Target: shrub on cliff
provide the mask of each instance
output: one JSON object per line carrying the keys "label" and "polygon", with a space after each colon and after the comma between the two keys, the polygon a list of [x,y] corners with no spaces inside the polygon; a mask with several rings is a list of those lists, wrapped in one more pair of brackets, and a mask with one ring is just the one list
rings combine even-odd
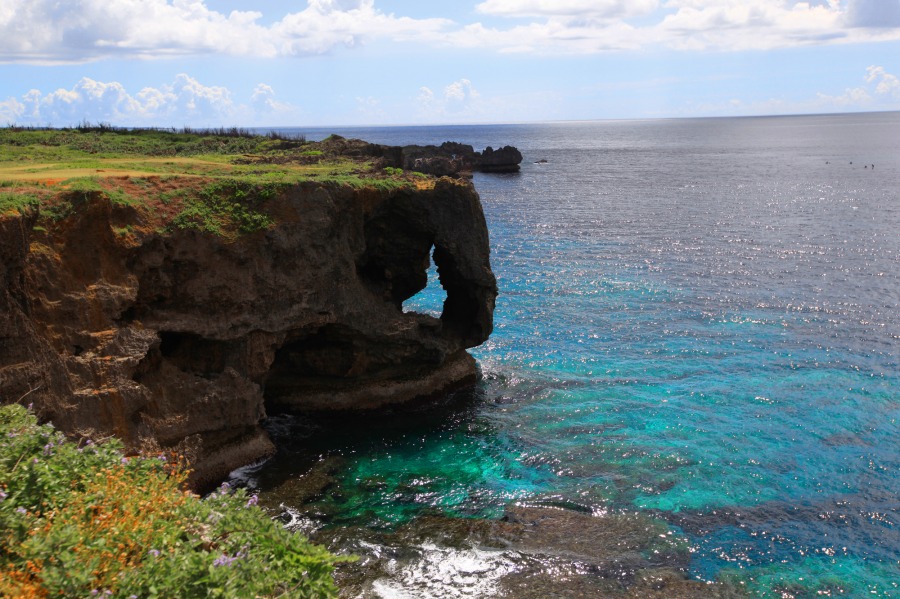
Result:
{"label": "shrub on cliff", "polygon": [[183,489],[186,471],[162,457],[124,457],[117,441],[77,444],[68,441],[50,425],[39,426],[34,416],[18,405],[0,407],[0,597],[332,597],[336,592],[330,573],[338,559],[300,536],[285,531],[255,506],[255,497],[221,488],[203,500]]}

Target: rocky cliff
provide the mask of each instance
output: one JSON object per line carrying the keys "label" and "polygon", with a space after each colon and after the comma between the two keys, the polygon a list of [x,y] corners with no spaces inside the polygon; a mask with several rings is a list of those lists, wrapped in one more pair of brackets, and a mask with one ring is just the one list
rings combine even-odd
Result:
{"label": "rocky cliff", "polygon": [[[46,219],[34,209],[0,215],[0,399],[33,404],[40,417],[71,434],[116,435],[130,447],[176,448],[192,457],[196,485],[211,482],[238,466],[268,455],[274,448],[259,423],[274,406],[297,410],[361,410],[433,395],[476,378],[476,365],[465,349],[481,344],[491,332],[496,285],[489,263],[488,235],[479,199],[469,182],[442,178],[428,186],[387,189],[309,182],[288,186],[261,206],[274,224],[255,232],[229,238],[192,229],[163,231],[148,225],[142,210],[112,201],[101,191],[79,195],[68,214]],[[448,296],[440,319],[401,311],[402,302],[424,288],[431,255]]]}

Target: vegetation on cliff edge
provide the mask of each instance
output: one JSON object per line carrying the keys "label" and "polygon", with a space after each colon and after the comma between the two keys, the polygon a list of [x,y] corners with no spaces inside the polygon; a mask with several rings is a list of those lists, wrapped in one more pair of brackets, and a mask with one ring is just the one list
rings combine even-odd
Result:
{"label": "vegetation on cliff edge", "polygon": [[293,597],[306,598],[335,596],[332,568],[340,559],[296,534],[290,533],[268,518],[245,491],[222,488],[203,499],[183,490],[186,471],[166,457],[124,457],[119,441],[72,443],[50,425],[39,426],[34,416],[19,405],[0,406],[0,597]]}
{"label": "vegetation on cliff edge", "polygon": [[32,129],[12,127],[0,128],[0,214],[36,208],[55,221],[70,214],[80,201],[96,192],[115,204],[130,206],[140,213],[147,230],[194,229],[227,237],[263,230],[276,223],[265,202],[293,185],[308,182],[384,190],[406,187],[422,188],[434,184],[418,174],[391,167],[366,152],[364,142],[331,138],[318,142],[272,135],[255,135],[240,129],[201,131],[128,130],[104,126],[84,126],[73,129]]}

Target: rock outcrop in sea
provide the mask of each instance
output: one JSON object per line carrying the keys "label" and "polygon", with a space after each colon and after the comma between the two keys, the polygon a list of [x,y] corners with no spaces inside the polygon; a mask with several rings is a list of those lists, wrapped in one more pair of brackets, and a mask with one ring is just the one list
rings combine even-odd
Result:
{"label": "rock outcrop in sea", "polygon": [[473,146],[456,142],[445,142],[439,146],[429,145],[389,146],[369,143],[355,139],[349,139],[335,135],[321,142],[327,152],[334,155],[350,157],[372,156],[380,159],[380,166],[405,169],[439,177],[471,178],[473,171],[496,173],[510,173],[519,172],[523,157],[520,151],[512,146],[505,146],[496,150],[489,146],[482,151],[475,151]]}
{"label": "rock outcrop in sea", "polygon": [[[115,435],[130,448],[177,448],[190,456],[198,487],[221,478],[232,469],[270,454],[274,447],[260,424],[268,409],[313,410],[363,410],[435,395],[476,379],[476,363],[466,350],[485,341],[490,333],[497,287],[489,262],[488,233],[478,195],[466,179],[441,178],[429,186],[386,189],[311,182],[298,183],[265,202],[261,209],[275,219],[271,227],[231,239],[191,229],[162,232],[145,224],[141,212],[95,191],[71,200],[76,209],[56,220],[39,219],[36,210],[0,215],[0,396],[6,401],[33,403],[40,417],[70,434]],[[402,302],[427,286],[426,270],[432,255],[447,297],[441,318],[401,311]]]}

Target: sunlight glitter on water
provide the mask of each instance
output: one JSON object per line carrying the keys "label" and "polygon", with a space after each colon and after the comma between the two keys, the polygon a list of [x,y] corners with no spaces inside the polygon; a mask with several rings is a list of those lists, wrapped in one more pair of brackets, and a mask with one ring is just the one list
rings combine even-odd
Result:
{"label": "sunlight glitter on water", "polygon": [[499,583],[502,578],[515,570],[515,564],[504,552],[473,549],[464,550],[450,549],[431,544],[426,544],[416,549],[421,555],[417,560],[405,564],[391,563],[389,567],[390,578],[376,580],[371,587],[376,595],[384,599],[451,599],[473,597],[494,597],[499,595]]}
{"label": "sunlight glitter on water", "polygon": [[[586,510],[630,510],[660,518],[690,539],[692,560],[684,567],[693,578],[734,580],[761,596],[895,596],[900,575],[900,460],[895,439],[900,438],[900,207],[900,114],[627,123],[466,128],[475,144],[499,134],[526,154],[521,175],[475,176],[491,233],[493,267],[500,289],[492,339],[474,351],[485,375],[471,406],[429,427],[354,438],[333,449],[342,458],[331,488],[309,504],[326,522],[388,528],[426,513],[497,518],[511,500],[547,500]],[[419,577],[424,587],[448,574],[426,559],[399,568],[378,587],[400,594]],[[403,307],[440,313],[442,291],[432,270],[428,289]],[[427,555],[466,560],[476,569],[500,557],[436,547]],[[878,171],[853,170],[848,163],[864,152],[880,153]],[[548,158],[539,168],[528,161]]]}

